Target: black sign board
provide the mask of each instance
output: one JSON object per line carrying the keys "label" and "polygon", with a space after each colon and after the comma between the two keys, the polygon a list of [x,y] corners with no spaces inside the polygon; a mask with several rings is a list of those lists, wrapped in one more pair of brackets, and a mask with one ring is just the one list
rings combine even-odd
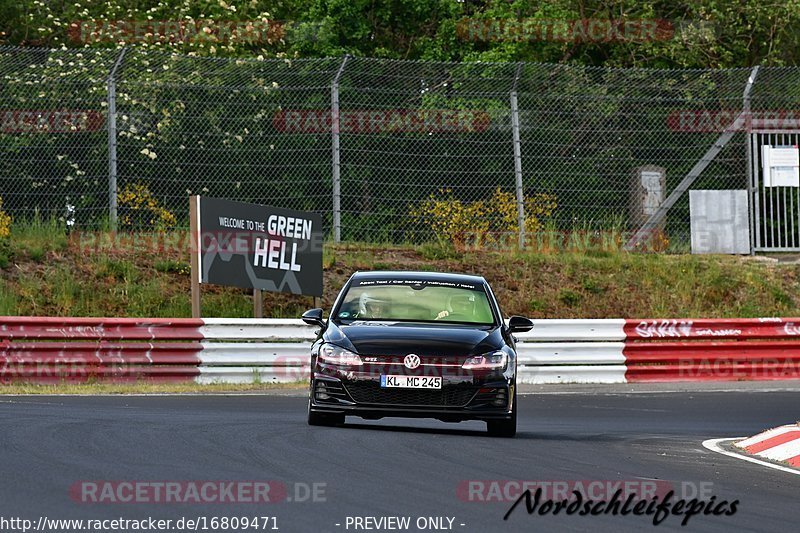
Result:
{"label": "black sign board", "polygon": [[200,282],[279,292],[317,296],[321,296],[323,291],[322,262],[323,234],[320,214],[199,196],[199,266]]}

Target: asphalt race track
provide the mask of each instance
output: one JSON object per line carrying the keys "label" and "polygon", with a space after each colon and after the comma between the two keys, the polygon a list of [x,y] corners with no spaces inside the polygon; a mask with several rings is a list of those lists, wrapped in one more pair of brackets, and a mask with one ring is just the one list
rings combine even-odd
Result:
{"label": "asphalt race track", "polygon": [[[436,421],[395,419],[369,422],[349,418],[346,427],[328,428],[308,427],[305,420],[306,399],[297,395],[106,397],[0,397],[2,472],[0,491],[3,517],[81,519],[275,516],[279,531],[366,531],[347,526],[347,517],[409,516],[412,532],[419,517],[451,517],[453,531],[641,530],[724,531],[789,531],[798,529],[800,477],[708,451],[700,444],[708,438],[746,436],[768,427],[796,421],[799,389],[631,393],[606,392],[600,387],[593,391],[521,395],[519,435],[513,440],[486,437],[481,423],[444,424]],[[681,517],[669,516],[655,528],[652,516],[528,515],[522,502],[505,522],[502,518],[514,501],[490,502],[469,501],[462,489],[471,480],[577,481],[656,480],[679,491],[704,490],[705,499],[740,500],[734,516],[694,516],[681,528]],[[143,481],[271,480],[284,483],[289,500],[275,503],[81,503],[69,487],[86,480]],[[315,502],[307,490],[314,483],[321,483]]]}

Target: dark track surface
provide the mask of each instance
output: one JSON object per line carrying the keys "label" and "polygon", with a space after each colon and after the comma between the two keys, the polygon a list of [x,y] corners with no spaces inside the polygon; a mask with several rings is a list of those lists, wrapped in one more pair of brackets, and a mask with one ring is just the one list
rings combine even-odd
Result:
{"label": "dark track surface", "polygon": [[[444,516],[455,517],[454,531],[636,530],[653,528],[651,516],[528,516],[522,504],[505,523],[502,518],[511,503],[479,503],[460,500],[455,491],[463,480],[634,480],[642,478],[712,484],[717,500],[741,500],[735,517],[696,516],[682,529],[679,517],[670,516],[654,530],[713,531],[744,530],[782,532],[796,530],[799,516],[800,477],[707,451],[700,443],[707,438],[744,436],[797,419],[798,391],[699,392],[636,394],[553,394],[520,396],[520,428],[514,440],[488,438],[481,423],[444,424],[436,421],[388,419],[372,422],[350,419],[344,428],[318,428],[305,425],[305,398],[284,396],[102,397],[0,397],[1,515],[31,518],[160,518],[274,515],[281,531],[345,531],[345,516],[412,516]],[[279,480],[292,489],[294,483],[326,482],[326,503],[226,504],[78,504],[68,496],[69,485],[81,480]]]}

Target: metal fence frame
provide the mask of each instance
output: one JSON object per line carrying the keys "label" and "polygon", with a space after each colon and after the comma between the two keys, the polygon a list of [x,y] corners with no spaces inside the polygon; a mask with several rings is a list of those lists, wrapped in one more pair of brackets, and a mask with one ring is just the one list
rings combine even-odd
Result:
{"label": "metal fence frame", "polygon": [[[414,94],[415,89],[402,89],[417,84],[425,87],[418,94],[429,92],[433,81],[445,80],[434,88],[441,89],[441,84],[461,85],[453,90],[463,98],[467,95],[476,103],[488,93],[497,102],[507,101],[507,108],[490,110],[499,118],[493,124],[493,142],[500,143],[498,161],[508,161],[508,166],[490,171],[498,175],[507,175],[509,182],[502,185],[513,188],[516,207],[517,246],[524,249],[531,237],[525,233],[526,210],[526,190],[537,190],[544,179],[536,175],[556,175],[569,165],[567,148],[571,149],[574,159],[577,151],[598,142],[590,140],[581,143],[581,135],[568,139],[579,147],[568,145],[557,154],[541,153],[546,147],[541,139],[547,140],[545,125],[536,124],[537,118],[553,116],[564,107],[577,115],[582,106],[589,108],[586,113],[591,135],[602,136],[609,127],[602,119],[613,124],[614,114],[620,115],[620,131],[625,131],[625,120],[635,121],[636,117],[626,117],[624,105],[649,106],[645,96],[653,92],[665,102],[665,107],[677,105],[669,100],[671,93],[658,94],[667,85],[675,85],[674,94],[679,96],[697,89],[684,89],[681,84],[687,87],[711,87],[705,97],[708,105],[722,107],[733,102],[732,94],[739,81],[743,81],[741,96],[735,106],[740,106],[739,114],[725,131],[714,133],[714,140],[707,144],[708,135],[689,145],[681,162],[688,171],[681,171],[682,179],[669,189],[669,193],[655,212],[649,216],[644,224],[634,227],[625,241],[627,249],[634,249],[664,223],[667,216],[722,152],[733,150],[734,160],[723,163],[729,166],[715,172],[722,186],[726,175],[731,177],[729,181],[746,183],[751,203],[751,233],[755,236],[757,223],[753,204],[758,201],[754,175],[757,171],[750,134],[742,143],[734,142],[750,116],[752,94],[765,70],[760,67],[749,69],[677,71],[647,71],[643,69],[606,69],[565,65],[544,65],[529,63],[497,64],[453,64],[363,59],[346,55],[338,59],[328,58],[329,65],[313,73],[316,77],[305,85],[316,91],[325,87],[329,90],[330,136],[323,131],[318,139],[330,139],[330,232],[335,243],[345,239],[343,235],[343,196],[343,171],[349,166],[369,165],[356,158],[355,163],[343,161],[343,153],[351,149],[347,144],[357,138],[351,133],[343,132],[340,122],[342,106],[358,107],[358,102],[376,101],[378,91]],[[127,91],[131,87],[148,87],[146,83],[136,79],[137,69],[128,67],[131,61],[143,62],[142,58],[131,59],[132,50],[123,48],[116,51],[104,51],[104,60],[109,66],[105,78],[106,106],[108,219],[111,230],[116,230],[119,223],[117,196],[119,191],[120,161],[119,153],[121,128],[118,119],[126,113],[120,109],[120,87]],[[756,96],[762,102],[778,101],[784,78],[796,77],[800,70],[767,68],[773,82],[763,82],[767,96]],[[205,58],[197,67],[201,80],[203,68],[235,71],[239,67],[257,69],[252,60],[226,60]],[[227,87],[219,86],[220,91],[250,90],[250,81],[244,73]],[[607,191],[607,197],[617,198],[617,212],[627,209],[619,198],[626,186],[620,184],[617,191]],[[584,153],[580,153],[588,162],[574,165],[576,176],[583,172],[590,173],[593,164]],[[437,153],[438,145],[429,143],[425,156],[446,158],[459,156]],[[572,212],[579,212],[583,204],[592,199],[592,189],[588,185],[583,200],[577,202]],[[163,62],[165,70],[170,57],[151,54],[146,61]],[[26,49],[0,47],[0,54],[12,55]],[[41,53],[79,54],[80,50],[60,51],[41,49]],[[290,84],[275,90],[292,91],[306,86]],[[196,80],[185,82],[187,88],[203,87]],[[549,84],[562,88],[564,93],[548,92]],[[469,73],[471,68],[484,70],[472,80]],[[659,133],[651,128],[645,132],[658,141]],[[631,150],[636,148],[632,141],[637,135],[627,132]],[[603,150],[595,150],[598,155],[591,155],[596,160],[603,161]],[[658,156],[640,155],[639,160],[653,159],[658,163]],[[279,60],[263,63],[271,68],[278,68]],[[291,75],[302,81],[302,67]],[[604,178],[608,184],[616,175],[610,171]],[[593,106],[597,107],[600,118],[591,116]],[[197,58],[181,57],[181,61],[201,61]],[[695,157],[688,152],[704,150],[703,154]],[[165,84],[157,87],[165,91],[174,85]],[[591,90],[582,90],[581,82],[591,86]],[[569,185],[564,185],[565,195],[572,193]],[[553,110],[552,115],[543,114],[541,109]],[[475,87],[464,89],[467,84],[474,81]],[[750,248],[754,250],[759,247],[753,242]],[[459,69],[460,74],[456,77],[452,72]],[[0,191],[3,196],[14,191]],[[91,77],[86,83],[98,82]],[[453,181],[461,179],[456,172]],[[461,152],[469,154],[469,146]],[[591,130],[593,122],[600,125]],[[410,177],[409,186],[416,184]],[[673,146],[673,150],[680,150],[681,146]],[[409,153],[408,158],[413,160],[414,154]],[[330,76],[324,81],[325,71]],[[627,85],[636,85],[632,91]],[[716,94],[712,86],[719,88]]]}

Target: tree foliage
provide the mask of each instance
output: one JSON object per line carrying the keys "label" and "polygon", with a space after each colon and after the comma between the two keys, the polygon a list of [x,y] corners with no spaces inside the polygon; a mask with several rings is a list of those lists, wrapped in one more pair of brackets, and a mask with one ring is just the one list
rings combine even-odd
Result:
{"label": "tree foliage", "polygon": [[[756,65],[794,65],[800,53],[796,29],[800,27],[800,0],[777,2],[743,2],[739,0],[692,0],[643,3],[633,0],[551,0],[542,3],[525,0],[257,0],[129,0],[89,1],[22,0],[0,3],[0,44],[57,47],[116,47],[126,41],[103,38],[97,42],[80,36],[90,23],[100,25],[113,21],[181,21],[198,26],[200,34],[188,39],[131,39],[141,48],[157,48],[203,56],[270,57],[328,57],[349,53],[367,57],[456,61],[524,61],[613,66],[682,67],[735,67]],[[657,20],[662,34],[657,38],[589,39],[558,39],[527,34],[515,38],[499,35],[486,39],[468,35],[463,29],[473,20],[489,26],[514,21],[532,26],[584,20],[608,20],[620,25]],[[269,26],[271,30],[257,39],[239,39],[202,32],[209,21],[252,23],[258,28]]]}
{"label": "tree foliage", "polygon": [[[457,131],[343,130],[340,170],[343,238],[376,240],[403,238],[415,229],[406,213],[441,187],[453,186],[454,200],[472,206],[489,198],[499,183],[505,195],[515,187],[509,94],[514,86],[519,93],[524,188],[550,195],[557,204],[552,217],[561,229],[587,223],[626,227],[630,179],[634,169],[651,164],[666,168],[670,187],[690,170],[718,135],[713,131],[689,133],[667,127],[673,112],[726,110],[739,105],[750,70],[642,70],[593,67],[730,67],[795,64],[800,0],[771,5],[719,0],[651,3],[554,0],[546,3],[499,0],[279,0],[275,2],[107,0],[103,2],[22,0],[0,4],[0,43],[51,48],[5,49],[0,56],[0,106],[12,123],[0,129],[0,188],[5,194],[5,208],[19,220],[39,212],[62,213],[65,201],[76,207],[83,224],[99,225],[108,210],[108,135],[102,126],[107,94],[106,79],[124,44],[129,47],[116,75],[117,193],[130,184],[145,183],[154,202],[180,214],[187,194],[203,194],[329,213],[332,198],[330,133],[324,127],[288,128],[280,120],[290,112],[326,117],[331,101],[331,84],[347,53],[354,55],[341,74],[339,98],[343,112],[371,111],[398,112],[447,110],[486,115],[487,119]],[[561,38],[523,39],[508,29],[583,20],[642,22],[661,20],[657,39],[584,42]],[[753,109],[794,109],[799,102],[797,76],[787,69],[762,69],[753,96]],[[33,109],[78,111],[101,120],[56,135],[17,126],[14,117]],[[731,144],[728,152],[708,168],[698,186],[743,188],[744,151]],[[196,31],[187,37],[161,40],[147,34],[147,26],[177,22]],[[143,23],[123,38],[88,38],[84,28],[112,28],[121,21]],[[671,223],[684,232],[688,205],[673,208]],[[215,33],[214,24],[255,31],[236,38]],[[378,60],[374,57],[430,60],[424,63]],[[469,36],[472,23],[484,37]]]}

